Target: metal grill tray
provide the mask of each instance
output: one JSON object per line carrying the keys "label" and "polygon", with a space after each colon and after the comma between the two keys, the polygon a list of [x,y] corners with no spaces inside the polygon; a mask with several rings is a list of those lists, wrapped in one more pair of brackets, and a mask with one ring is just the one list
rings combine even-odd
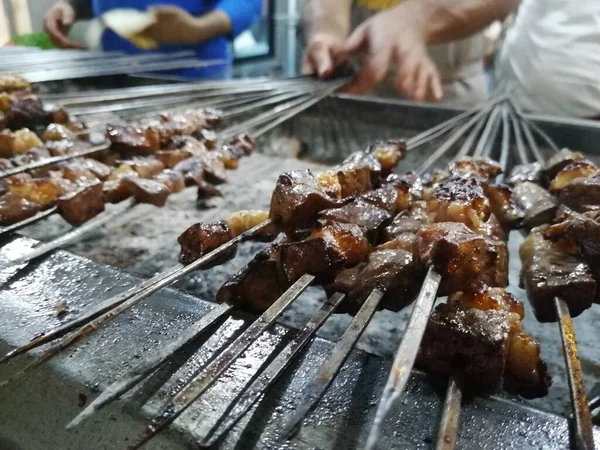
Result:
{"label": "metal grill tray", "polygon": [[[91,398],[93,385],[103,386],[137,363],[140,357],[168,341],[193,320],[207,311],[212,304],[173,290],[164,290],[66,355],[27,378],[19,388],[0,389],[0,416],[0,436],[11,437],[12,443],[0,441],[0,448],[46,449],[125,448],[125,437],[134,438],[140,426],[138,405],[151,397],[146,413],[157,410],[166,394],[183,385],[209,356],[234,337],[243,324],[241,315],[227,321],[224,332],[216,334],[152,397],[153,388],[158,388],[166,378],[155,376],[122,407],[114,405],[74,431],[65,431],[63,426],[79,412],[80,393]],[[292,168],[319,167],[311,162],[292,160],[280,145],[281,138],[301,137],[306,148],[304,157],[332,163],[380,138],[412,135],[454,115],[458,110],[405,103],[333,97],[280,126],[262,141],[261,148],[268,156],[258,154],[247,160],[223,187],[225,198],[216,200],[211,210],[195,211],[193,189],[173,197],[163,210],[145,206],[132,216],[72,247],[74,252],[104,261],[107,254],[123,267],[132,254],[139,256],[129,269],[145,277],[174,263],[177,253],[175,240],[180,231],[198,220],[214,220],[243,207],[268,207],[268,198],[278,173]],[[134,277],[61,251],[15,275],[0,270],[0,351],[24,342],[34,334],[59,323],[52,313],[55,302],[65,298],[74,313],[135,284]],[[410,307],[398,314],[379,312],[360,344],[372,354],[356,351],[295,442],[299,448],[353,448],[364,439],[391,362],[388,358],[402,333]],[[462,410],[459,448],[567,448],[567,420],[503,398],[476,399]],[[225,443],[225,448],[273,447],[273,430],[290,411],[301,389],[332,345],[329,340],[317,339],[299,365],[292,368],[269,397],[239,425]],[[440,415],[444,382],[439,390],[421,374],[414,374],[407,395],[392,418],[381,446],[385,448],[429,448]],[[201,437],[222,406],[257,368],[270,345],[279,342],[288,329],[280,325],[248,351],[207,394],[175,423],[184,436]],[[538,401],[534,405],[561,414],[568,401],[557,325],[537,323],[529,310],[525,328],[541,341],[544,356],[556,381],[549,398]],[[262,244],[249,243],[240,248],[238,258],[224,266],[189,277],[179,285],[209,300],[225,278],[247,261]],[[600,136],[600,128],[582,121],[540,122],[558,143],[593,153]],[[596,307],[575,321],[588,387],[598,380],[595,324],[600,318]],[[46,239],[65,227],[55,218],[26,231],[31,235]],[[172,433],[152,442],[148,448],[186,448],[178,434]],[[320,333],[335,340],[348,316],[334,316]],[[296,301],[307,317],[323,295],[309,292]],[[0,256],[23,251],[33,242],[20,239],[1,249]],[[401,167],[403,171],[421,161],[426,150],[410,154]],[[4,377],[18,368],[14,365],[0,366],[0,377]],[[300,322],[298,309],[295,316],[283,315],[284,322],[294,324]],[[512,266],[511,283],[515,287],[518,264]],[[140,253],[152,240],[156,242],[152,252]],[[514,261],[518,241],[512,240],[510,249]],[[201,427],[199,417],[209,417]],[[523,291],[512,289],[523,300]]]}

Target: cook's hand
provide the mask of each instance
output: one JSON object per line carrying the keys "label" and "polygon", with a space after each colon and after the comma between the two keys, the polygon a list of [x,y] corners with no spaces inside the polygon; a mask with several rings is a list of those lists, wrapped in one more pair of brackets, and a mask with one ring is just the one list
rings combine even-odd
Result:
{"label": "cook's hand", "polygon": [[68,1],[62,0],[58,0],[55,4],[46,14],[44,20],[44,27],[52,42],[58,47],[63,48],[82,49],[85,47],[80,43],[73,41],[68,38],[68,34],[72,26],[75,19],[75,11],[72,5]]}
{"label": "cook's hand", "polygon": [[428,55],[423,31],[426,19],[425,12],[421,6],[422,2],[409,0],[392,9],[375,15],[359,26],[344,43],[336,54],[337,62],[345,61],[353,54],[362,53],[361,72],[347,90],[354,93],[366,93],[376,84],[384,80],[388,72],[391,63],[395,62],[397,66],[395,85],[398,90],[417,100],[429,99],[439,101],[443,95],[438,69]]}
{"label": "cook's hand", "polygon": [[331,34],[321,33],[315,35],[308,43],[303,59],[302,66],[302,74],[315,74],[320,78],[327,78],[332,74],[335,67],[334,55],[343,43],[343,39]]}
{"label": "cook's hand", "polygon": [[151,8],[151,11],[155,14],[156,22],[141,33],[143,37],[149,38],[161,44],[190,44],[202,42],[201,31],[197,19],[193,16],[183,9],[175,6],[166,6],[162,7]]}

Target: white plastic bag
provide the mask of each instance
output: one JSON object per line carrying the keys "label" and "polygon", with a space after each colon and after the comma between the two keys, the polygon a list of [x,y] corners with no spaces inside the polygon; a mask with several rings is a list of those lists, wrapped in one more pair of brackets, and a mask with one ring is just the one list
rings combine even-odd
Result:
{"label": "white plastic bag", "polygon": [[508,32],[496,63],[496,82],[501,86],[505,85],[518,105],[524,110],[547,114],[590,118],[600,116],[600,0],[523,0],[514,23]]}

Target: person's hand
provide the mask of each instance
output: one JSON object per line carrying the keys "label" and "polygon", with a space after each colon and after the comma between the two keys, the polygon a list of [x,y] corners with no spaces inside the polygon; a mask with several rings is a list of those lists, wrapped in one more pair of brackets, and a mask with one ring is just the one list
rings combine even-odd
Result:
{"label": "person's hand", "polygon": [[386,77],[391,63],[395,62],[397,67],[395,85],[398,90],[419,101],[426,99],[440,101],[443,95],[438,69],[429,56],[426,47],[424,34],[426,13],[420,5],[425,2],[407,0],[396,7],[373,16],[358,27],[336,52],[336,60],[338,64],[356,53],[361,53],[361,70],[358,76],[347,88],[348,92],[364,94]]}
{"label": "person's hand", "polygon": [[44,20],[44,28],[51,40],[57,47],[62,48],[82,49],[85,47],[80,43],[73,41],[68,38],[68,34],[72,26],[75,19],[75,11],[72,5],[68,1],[62,0],[58,0],[55,4],[46,14]]}
{"label": "person's hand", "polygon": [[201,28],[196,18],[183,9],[175,6],[163,6],[149,9],[154,13],[157,22],[139,34],[143,37],[148,38],[162,44],[191,44],[198,43],[203,41]]}
{"label": "person's hand", "polygon": [[332,34],[320,33],[311,38],[308,44],[303,58],[302,67],[302,75],[315,74],[320,78],[327,78],[333,73],[335,66],[334,55],[345,40]]}

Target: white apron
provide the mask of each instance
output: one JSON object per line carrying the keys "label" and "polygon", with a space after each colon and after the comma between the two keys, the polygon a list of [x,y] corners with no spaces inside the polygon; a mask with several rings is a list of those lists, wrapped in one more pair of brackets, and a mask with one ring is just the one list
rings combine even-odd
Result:
{"label": "white apron", "polygon": [[[485,53],[485,39],[481,32],[467,38],[449,43],[430,45],[428,49],[430,56],[440,72],[444,94],[444,101],[454,104],[470,105],[485,101],[488,97],[488,85],[483,66],[483,57]],[[382,10],[396,6],[400,0],[355,0],[352,12],[352,25],[354,29],[372,15]],[[375,87],[370,95],[390,97],[400,95],[394,86],[395,69],[392,68],[386,81]]]}

